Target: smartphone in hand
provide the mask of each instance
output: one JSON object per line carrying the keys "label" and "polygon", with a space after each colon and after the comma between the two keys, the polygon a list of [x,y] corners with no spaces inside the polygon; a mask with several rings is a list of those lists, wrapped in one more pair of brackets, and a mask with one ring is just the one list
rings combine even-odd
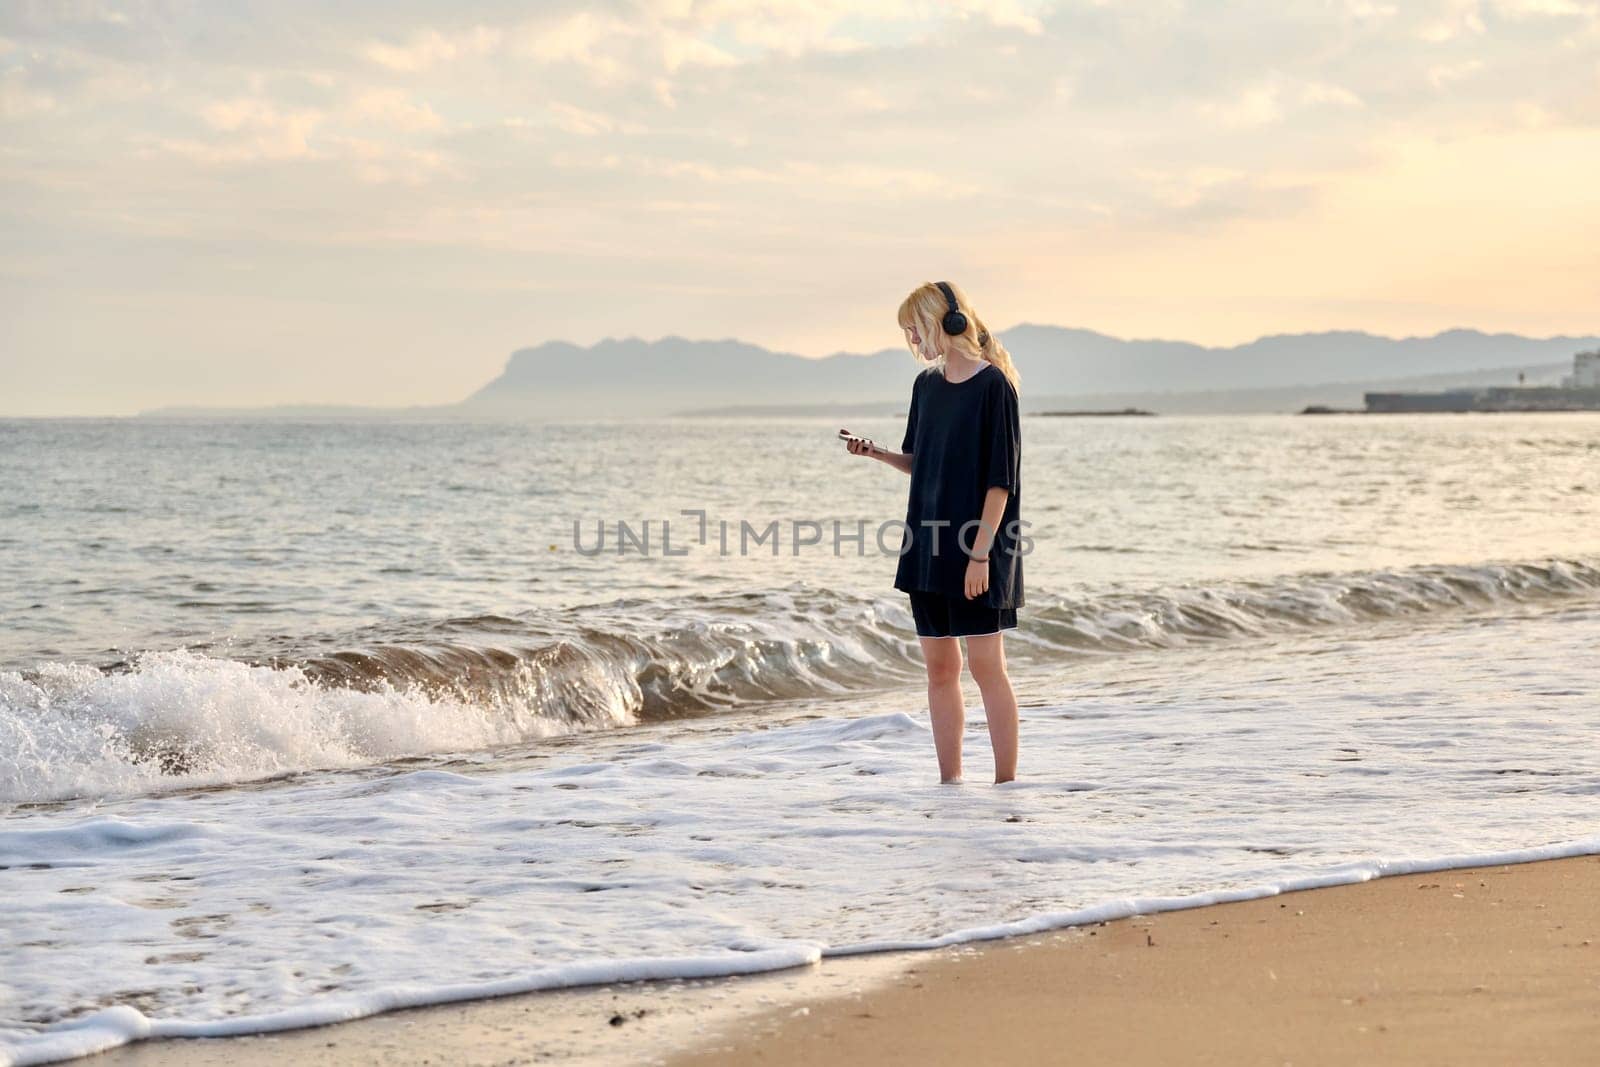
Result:
{"label": "smartphone in hand", "polygon": [[865,447],[866,452],[874,452],[878,450],[876,444],[869,439],[855,435],[844,429],[840,429],[837,436],[848,444],[859,444]]}

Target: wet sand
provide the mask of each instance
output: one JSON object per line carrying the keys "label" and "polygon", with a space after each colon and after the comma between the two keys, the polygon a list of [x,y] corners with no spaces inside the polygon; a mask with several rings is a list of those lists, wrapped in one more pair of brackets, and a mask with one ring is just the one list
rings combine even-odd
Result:
{"label": "wet sand", "polygon": [[251,1067],[288,1062],[339,1064],[934,1064],[1013,1063],[1226,1064],[1466,1063],[1595,1064],[1600,1046],[1600,856],[1406,876],[1128,920],[953,950],[826,961],[821,967],[743,979],[639,984],[531,995],[400,1012],[336,1026],[260,1037],[136,1044],[84,1062],[101,1067]]}
{"label": "wet sand", "polygon": [[1600,856],[1566,860],[1400,877],[1128,920],[925,959],[888,988],[814,1004],[805,1015],[775,1012],[726,1032],[712,1048],[673,1059],[674,1065],[871,1063],[878,1064],[1066,1063],[1113,1064],[1600,1064]]}

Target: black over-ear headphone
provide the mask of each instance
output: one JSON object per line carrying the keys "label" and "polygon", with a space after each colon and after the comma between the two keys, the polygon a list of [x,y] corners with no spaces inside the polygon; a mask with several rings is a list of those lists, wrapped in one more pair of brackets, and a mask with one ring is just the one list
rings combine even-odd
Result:
{"label": "black over-ear headphone", "polygon": [[958,302],[950,285],[944,281],[935,283],[943,293],[948,304],[948,310],[943,317],[941,325],[945,333],[950,336],[956,336],[965,332],[968,326],[968,321],[966,317],[959,309]]}

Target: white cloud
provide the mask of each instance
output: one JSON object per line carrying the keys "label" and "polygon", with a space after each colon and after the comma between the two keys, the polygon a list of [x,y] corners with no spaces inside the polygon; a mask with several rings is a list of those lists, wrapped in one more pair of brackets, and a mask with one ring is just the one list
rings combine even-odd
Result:
{"label": "white cloud", "polygon": [[438,65],[491,53],[500,46],[502,34],[500,30],[478,25],[467,31],[447,36],[431,29],[417,32],[402,46],[377,41],[366,43],[361,53],[372,62],[396,72],[415,73],[428,70]]}
{"label": "white cloud", "polygon": [[442,175],[454,176],[454,168],[442,153],[433,150],[404,148],[365,139],[340,137],[331,140],[342,160],[350,164],[357,180],[368,185],[399,184],[418,188]]}
{"label": "white cloud", "polygon": [[558,101],[553,101],[546,106],[555,126],[565,131],[579,136],[590,137],[616,132],[636,133],[641,129],[638,124],[622,121],[605,114]]}
{"label": "white cloud", "polygon": [[1511,19],[1519,19],[1543,17],[1572,17],[1591,20],[1600,19],[1600,4],[1589,0],[1489,0],[1496,14]]}
{"label": "white cloud", "polygon": [[663,31],[661,38],[661,56],[663,65],[668,73],[676,73],[680,68],[697,65],[707,67],[730,66],[737,62],[736,58],[721,48],[694,35],[668,28]]}
{"label": "white cloud", "polygon": [[1399,13],[1399,9],[1396,5],[1387,3],[1377,3],[1372,0],[1346,0],[1345,9],[1355,19],[1365,21],[1389,20],[1395,18]]}
{"label": "white cloud", "polygon": [[1430,84],[1436,88],[1441,88],[1451,83],[1464,80],[1483,70],[1486,64],[1480,59],[1470,59],[1457,62],[1431,65],[1427,69],[1427,78]]}
{"label": "white cloud", "polygon": [[1246,129],[1271,126],[1281,123],[1290,115],[1306,109],[1329,105],[1344,109],[1358,109],[1364,106],[1362,99],[1348,88],[1331,82],[1311,81],[1298,82],[1274,76],[1262,82],[1247,86],[1228,97],[1199,102],[1197,109],[1202,116],[1224,128]]}
{"label": "white cloud", "polygon": [[1418,35],[1423,41],[1431,43],[1446,43],[1465,36],[1477,36],[1486,33],[1486,28],[1480,13],[1479,0],[1447,0],[1434,6],[1440,10],[1431,14],[1419,29]]}
{"label": "white cloud", "polygon": [[556,21],[528,26],[519,33],[516,43],[518,52],[532,58],[548,62],[592,60],[598,46],[620,37],[630,37],[641,31],[639,26],[619,18],[598,15],[590,11],[578,11]]}
{"label": "white cloud", "polygon": [[984,19],[999,27],[1018,29],[1028,34],[1037,35],[1043,33],[1043,25],[1039,18],[1016,0],[961,0],[957,5],[964,13]]}
{"label": "white cloud", "polygon": [[201,109],[201,117],[213,130],[230,136],[209,143],[178,140],[166,142],[177,150],[194,158],[219,162],[292,159],[313,155],[308,138],[324,119],[323,113],[311,109],[283,111],[270,102],[253,97],[212,102]]}
{"label": "white cloud", "polygon": [[399,89],[375,89],[360,93],[351,103],[349,113],[354,119],[375,121],[402,131],[412,132],[439,129],[443,122],[428,104],[412,102],[407,91]]}
{"label": "white cloud", "polygon": [[1254,127],[1274,124],[1284,116],[1284,110],[1279,87],[1275,84],[1259,84],[1245,89],[1233,97],[1224,100],[1202,102],[1198,109],[1201,114],[1223,126],[1230,127]]}
{"label": "white cloud", "polygon": [[1306,104],[1330,104],[1352,108],[1359,108],[1363,106],[1363,102],[1359,96],[1343,86],[1322,82],[1308,82],[1300,88],[1300,100]]}

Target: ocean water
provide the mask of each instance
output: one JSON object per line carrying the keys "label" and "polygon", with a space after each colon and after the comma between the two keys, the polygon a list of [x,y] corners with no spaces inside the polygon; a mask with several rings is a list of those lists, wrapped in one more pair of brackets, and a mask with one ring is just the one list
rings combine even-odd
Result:
{"label": "ocean water", "polygon": [[[906,483],[887,467],[846,456],[821,420],[697,420],[552,426],[484,422],[0,421],[0,1063],[45,1062],[144,1037],[283,1029],[415,1004],[627,977],[750,972],[846,953],[936,944],[1477,859],[1600,852],[1595,648],[1600,647],[1600,415],[1491,417],[1043,419],[1024,422],[1024,517],[1030,521],[1029,602],[1008,645],[1023,711],[1022,779],[1002,788],[980,783],[988,756],[980,709],[970,708],[967,786],[938,787],[910,615],[889,585]],[[849,427],[890,443],[900,428],[886,420]]]}

